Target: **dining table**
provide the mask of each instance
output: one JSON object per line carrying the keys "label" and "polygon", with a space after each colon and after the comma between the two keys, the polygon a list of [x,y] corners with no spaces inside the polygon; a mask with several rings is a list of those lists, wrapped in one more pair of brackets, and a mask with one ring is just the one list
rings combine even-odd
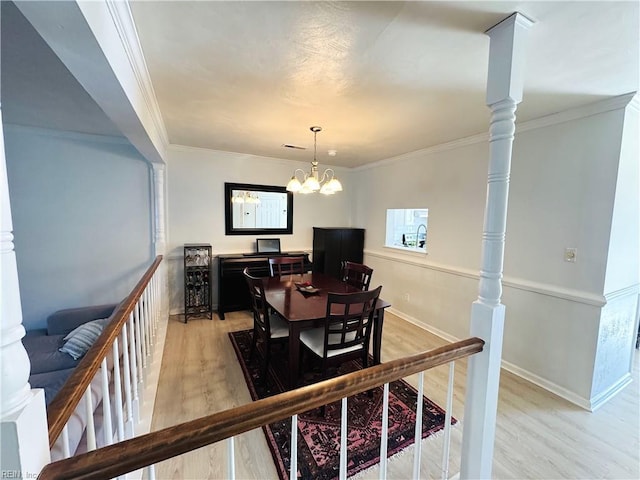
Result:
{"label": "dining table", "polygon": [[[326,317],[327,302],[329,293],[352,293],[362,291],[355,287],[323,273],[303,273],[264,278],[265,299],[268,305],[286,321],[289,327],[289,389],[296,388],[299,375],[300,341],[300,334],[301,330],[322,326]],[[385,309],[392,305],[379,297],[375,307],[374,321],[372,334],[373,340],[373,364],[379,364],[384,316]],[[299,288],[299,285],[310,285],[306,288]]]}

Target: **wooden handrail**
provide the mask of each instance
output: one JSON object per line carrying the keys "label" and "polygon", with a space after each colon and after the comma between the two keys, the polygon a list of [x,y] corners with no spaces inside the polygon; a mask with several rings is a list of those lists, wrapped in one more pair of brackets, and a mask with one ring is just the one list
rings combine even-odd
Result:
{"label": "wooden handrail", "polygon": [[161,262],[163,257],[159,254],[128,296],[118,306],[111,316],[112,319],[95,342],[89,349],[47,408],[49,435],[49,445],[52,449],[63,429],[101,365],[102,360],[107,355],[115,340],[121,332],[123,326]]}
{"label": "wooden handrail", "polygon": [[483,351],[484,341],[475,337],[432,350],[382,364],[263,399],[121,442],[45,466],[40,475],[39,479],[90,479],[113,478],[271,423],[405,377]]}

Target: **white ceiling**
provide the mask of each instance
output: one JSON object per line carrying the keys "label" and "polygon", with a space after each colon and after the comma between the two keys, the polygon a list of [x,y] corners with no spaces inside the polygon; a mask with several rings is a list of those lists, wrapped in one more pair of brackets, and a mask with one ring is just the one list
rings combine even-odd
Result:
{"label": "white ceiling", "polygon": [[[318,135],[319,162],[354,167],[488,130],[489,111],[484,102],[487,71],[489,39],[483,32],[513,12],[521,12],[536,22],[530,33],[524,99],[517,113],[520,122],[638,89],[638,2],[288,2],[133,2],[131,6],[147,65],[171,143],[205,148],[303,160],[311,158],[313,152],[284,149],[282,143],[314,148],[309,126],[320,125],[324,131]],[[327,149],[336,149],[337,157],[327,158]]]}

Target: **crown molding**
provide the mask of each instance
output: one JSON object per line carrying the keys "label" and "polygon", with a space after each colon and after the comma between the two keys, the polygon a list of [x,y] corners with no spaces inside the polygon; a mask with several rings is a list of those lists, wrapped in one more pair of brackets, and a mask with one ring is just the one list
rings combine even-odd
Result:
{"label": "crown molding", "polygon": [[[626,94],[591,103],[583,106],[573,108],[560,112],[519,123],[517,122],[515,136],[517,137],[519,133],[563,123],[626,107],[628,105],[637,110],[640,103],[639,97],[634,91]],[[452,150],[475,144],[489,142],[489,136],[487,132],[418,150],[387,159],[353,168],[352,171],[361,171],[397,163],[418,156],[425,156]]]}
{"label": "crown molding", "polygon": [[516,130],[516,134],[535,129],[542,128],[579,119],[584,118],[598,114],[624,108],[631,102],[637,92],[633,92],[606,99],[552,114],[518,124]]}
{"label": "crown molding", "polygon": [[488,142],[489,137],[488,132],[470,136],[418,150],[406,153],[393,157],[350,169],[355,172],[368,170],[374,168],[397,163],[406,160],[408,160],[415,156],[422,155],[430,155],[447,151],[453,150],[474,144]]}
{"label": "crown molding", "polygon": [[[304,168],[310,165],[310,161],[293,160],[276,157],[271,157],[238,152],[218,150],[200,147],[177,144],[170,144],[166,147],[168,152],[187,153],[225,156],[234,155],[255,161],[260,161],[266,159],[274,163],[290,167],[294,167],[298,164],[298,168]],[[331,168],[338,172],[343,173],[353,171],[350,168],[328,164],[323,162],[319,168]]]}
{"label": "crown molding", "polygon": [[134,19],[128,1],[114,0],[105,0],[105,3],[112,18],[120,39],[137,82],[141,94],[154,126],[165,149],[170,145],[167,132],[157,100],[153,86],[140,43]]}

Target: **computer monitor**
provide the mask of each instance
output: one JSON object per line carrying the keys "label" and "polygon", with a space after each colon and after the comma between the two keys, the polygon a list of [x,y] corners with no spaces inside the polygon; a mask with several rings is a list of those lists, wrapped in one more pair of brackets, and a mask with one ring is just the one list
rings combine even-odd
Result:
{"label": "computer monitor", "polygon": [[257,253],[281,253],[280,240],[279,238],[267,238],[263,239],[256,239],[257,245]]}

